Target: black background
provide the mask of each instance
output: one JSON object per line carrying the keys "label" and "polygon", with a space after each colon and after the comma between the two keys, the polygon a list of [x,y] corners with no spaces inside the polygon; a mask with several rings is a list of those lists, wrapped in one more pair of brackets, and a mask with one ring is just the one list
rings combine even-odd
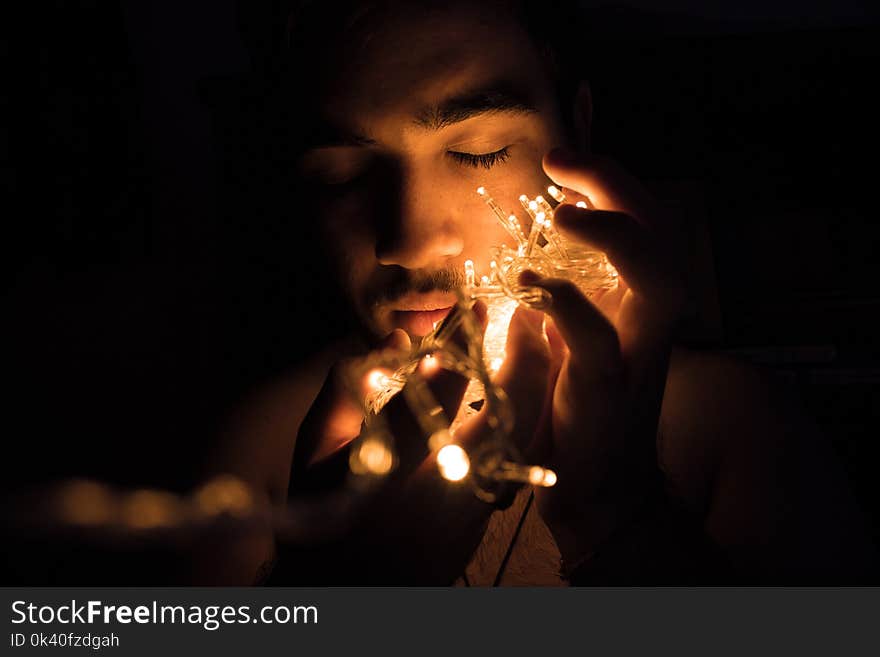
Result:
{"label": "black background", "polygon": [[[287,190],[278,190],[278,176],[257,164],[267,137],[254,109],[255,76],[278,49],[281,3],[82,1],[4,5],[8,72],[3,98],[2,186],[12,202],[4,213],[2,251],[8,269],[2,338],[7,385],[4,471],[7,489],[77,473],[128,485],[150,484],[186,490],[198,480],[198,465],[226,408],[250,386],[299,361],[325,332],[344,329],[344,317],[322,299],[315,275],[290,269],[296,226],[286,219]],[[721,323],[701,338],[709,346],[737,350],[790,380],[842,456],[861,501],[880,536],[876,407],[880,402],[878,261],[876,88],[880,22],[867,5],[842,3],[830,15],[811,5],[706,13],[681,2],[671,12],[643,2],[643,10],[607,7],[590,15],[597,37],[585,46],[585,62],[594,97],[594,149],[613,156],[655,188],[677,190],[702,207],[711,239]],[[303,320],[302,307],[315,308],[321,321]]]}

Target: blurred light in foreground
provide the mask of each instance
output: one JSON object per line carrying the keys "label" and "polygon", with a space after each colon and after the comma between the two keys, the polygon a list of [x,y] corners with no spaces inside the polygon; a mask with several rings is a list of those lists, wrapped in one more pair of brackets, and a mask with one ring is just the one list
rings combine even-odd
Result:
{"label": "blurred light in foreground", "polygon": [[81,480],[77,480],[64,485],[59,492],[59,501],[60,513],[65,521],[75,525],[94,526],[105,524],[112,521],[115,512],[114,497],[110,490],[105,486],[96,482]]}
{"label": "blurred light in foreground", "polygon": [[537,466],[533,466],[529,469],[528,476],[529,483],[537,486],[548,487],[552,487],[557,482],[557,475],[551,470]]}
{"label": "blurred light in foreground", "polygon": [[137,529],[149,529],[172,526],[178,521],[181,514],[177,502],[177,497],[169,493],[150,490],[138,490],[129,495],[122,505],[122,521],[130,527]]}
{"label": "blurred light in foreground", "polygon": [[207,515],[214,515],[225,513],[235,516],[243,516],[252,510],[252,496],[247,486],[240,480],[230,475],[223,475],[208,482],[196,492],[196,503],[200,511]]}
{"label": "blurred light in foreground", "polygon": [[449,444],[442,448],[437,455],[437,461],[440,472],[443,477],[450,481],[459,481],[463,479],[468,475],[470,468],[470,462],[466,452],[460,446],[453,444]]}
{"label": "blurred light in foreground", "polygon": [[428,354],[421,360],[421,373],[426,376],[429,376],[436,372],[439,368],[439,360],[432,354]]}
{"label": "blurred light in foreground", "polygon": [[390,378],[387,372],[379,368],[370,371],[367,375],[367,384],[372,391],[379,391],[387,388],[390,382]]}
{"label": "blurred light in foreground", "polygon": [[389,473],[393,466],[394,458],[392,452],[382,441],[375,438],[366,438],[356,449],[358,466],[357,470],[366,473],[377,475],[385,475]]}

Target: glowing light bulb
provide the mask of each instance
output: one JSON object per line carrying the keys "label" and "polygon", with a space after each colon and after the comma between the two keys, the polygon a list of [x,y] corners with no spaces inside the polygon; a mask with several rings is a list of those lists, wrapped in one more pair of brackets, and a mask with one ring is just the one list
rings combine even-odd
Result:
{"label": "glowing light bulb", "polygon": [[554,209],[550,205],[543,197],[539,195],[535,199],[538,209],[542,212],[548,217],[552,215]]}
{"label": "glowing light bulb", "polygon": [[441,474],[446,480],[455,482],[460,481],[466,477],[470,470],[470,461],[464,449],[457,445],[453,444],[449,444],[442,448],[437,454],[437,462]]}
{"label": "glowing light bulb", "polygon": [[534,466],[529,469],[528,479],[530,484],[537,485],[543,481],[544,477],[544,469],[538,466]]}
{"label": "glowing light bulb", "polygon": [[432,354],[427,354],[422,360],[420,365],[422,374],[426,376],[429,376],[436,372],[439,368],[439,363],[436,357]]}
{"label": "glowing light bulb", "polygon": [[466,287],[471,288],[475,287],[475,275],[474,264],[472,260],[467,259],[464,264],[465,269]]}
{"label": "glowing light bulb", "polygon": [[368,438],[362,442],[357,451],[358,460],[364,471],[372,474],[381,476],[389,473],[393,466],[393,456],[390,450],[382,441],[375,438]]}
{"label": "glowing light bulb", "polygon": [[482,186],[477,189],[477,192],[492,211],[498,221],[501,225],[515,240],[519,241],[520,239],[507,218],[503,210],[491,196],[487,194],[486,188]]}
{"label": "glowing light bulb", "polygon": [[196,504],[204,515],[216,515],[222,513],[228,513],[234,516],[242,516],[250,511],[252,503],[251,493],[247,486],[240,480],[230,475],[223,475],[208,482],[196,492]]}
{"label": "glowing light bulb", "polygon": [[543,468],[539,466],[532,466],[528,471],[528,480],[530,484],[543,487],[551,487],[556,484],[557,478],[555,472],[549,469]]}
{"label": "glowing light bulb", "polygon": [[62,517],[65,521],[76,525],[95,526],[111,522],[115,516],[114,499],[110,490],[103,485],[93,481],[77,480],[66,484],[59,492],[59,510]]}
{"label": "glowing light bulb", "polygon": [[510,214],[507,219],[507,223],[509,232],[514,238],[519,246],[526,243],[526,238],[522,230],[522,228],[515,214]]}
{"label": "glowing light bulb", "polygon": [[533,220],[530,230],[528,240],[525,249],[525,255],[530,257],[537,244],[538,238],[541,232],[541,224],[543,220],[542,218],[539,222],[537,214],[530,210],[530,214]]}
{"label": "glowing light bulb", "polygon": [[588,206],[587,206],[586,202],[582,201],[578,201],[576,204],[576,207],[583,209],[587,209]]}
{"label": "glowing light bulb", "polygon": [[383,390],[389,386],[390,378],[387,373],[387,372],[379,368],[377,368],[372,370],[368,373],[366,378],[368,387],[374,391],[378,391]]}
{"label": "glowing light bulb", "polygon": [[177,497],[167,492],[148,490],[139,490],[134,492],[124,501],[121,510],[123,522],[134,529],[149,529],[172,525],[178,520]]}
{"label": "glowing light bulb", "polygon": [[563,203],[566,197],[558,188],[553,185],[547,186],[547,191],[550,196],[559,203]]}

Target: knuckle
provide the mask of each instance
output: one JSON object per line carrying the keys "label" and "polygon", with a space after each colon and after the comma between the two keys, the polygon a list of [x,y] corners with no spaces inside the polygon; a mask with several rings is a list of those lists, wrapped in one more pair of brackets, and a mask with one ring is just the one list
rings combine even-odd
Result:
{"label": "knuckle", "polygon": [[575,303],[584,297],[575,284],[571,281],[564,279],[552,279],[546,282],[552,296],[557,300],[565,304]]}

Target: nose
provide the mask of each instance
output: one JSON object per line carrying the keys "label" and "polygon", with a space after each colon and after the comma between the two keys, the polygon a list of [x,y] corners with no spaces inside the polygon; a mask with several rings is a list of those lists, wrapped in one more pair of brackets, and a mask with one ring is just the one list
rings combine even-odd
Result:
{"label": "nose", "polygon": [[438,196],[436,187],[411,186],[403,192],[399,217],[386,216],[387,224],[381,232],[376,245],[377,260],[383,265],[395,265],[410,269],[419,269],[443,266],[447,261],[460,255],[464,248],[464,240],[460,225],[454,214],[437,201]]}
{"label": "nose", "polygon": [[409,269],[420,269],[441,266],[447,261],[461,255],[464,245],[463,240],[456,230],[448,223],[440,221],[434,222],[426,221],[418,226],[407,227],[396,235],[377,244],[376,253],[379,263],[383,265],[396,265]]}

